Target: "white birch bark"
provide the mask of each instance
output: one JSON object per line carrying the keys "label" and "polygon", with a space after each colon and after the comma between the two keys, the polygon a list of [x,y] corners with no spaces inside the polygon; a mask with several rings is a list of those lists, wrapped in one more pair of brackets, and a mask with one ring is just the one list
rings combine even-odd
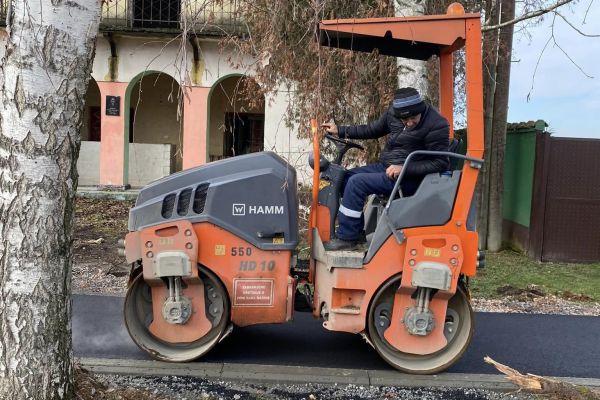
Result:
{"label": "white birch bark", "polygon": [[0,399],[63,399],[73,397],[71,334],[71,251],[74,195],[77,183],[76,161],[80,147],[79,129],[92,62],[100,14],[100,2],[96,0],[11,0],[7,22],[6,50],[0,65],[0,382]]}
{"label": "white birch bark", "polygon": [[[397,58],[398,72],[398,87],[412,87],[418,90],[422,96],[426,96],[428,92],[427,70],[425,61],[416,60],[401,58]],[[426,1],[410,0],[395,0],[395,15],[401,17],[423,15],[425,9]]]}

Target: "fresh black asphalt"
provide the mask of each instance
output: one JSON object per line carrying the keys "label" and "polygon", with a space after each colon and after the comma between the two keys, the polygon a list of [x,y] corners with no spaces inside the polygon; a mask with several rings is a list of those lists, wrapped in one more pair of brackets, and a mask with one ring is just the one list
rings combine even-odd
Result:
{"label": "fresh black asphalt", "polygon": [[[491,313],[475,313],[475,334],[466,354],[447,372],[464,373],[498,373],[495,369],[483,362],[483,357],[487,355],[500,362],[524,372],[547,376],[562,376],[600,379],[600,317],[517,314]],[[327,331],[309,313],[296,313],[293,322],[277,325],[263,325],[234,329],[231,335],[216,346],[202,361],[208,362],[257,364],[380,370],[391,369],[359,335]],[[75,295],[73,299],[73,342],[75,357],[151,359],[130,340],[123,322],[122,313],[123,297]]]}

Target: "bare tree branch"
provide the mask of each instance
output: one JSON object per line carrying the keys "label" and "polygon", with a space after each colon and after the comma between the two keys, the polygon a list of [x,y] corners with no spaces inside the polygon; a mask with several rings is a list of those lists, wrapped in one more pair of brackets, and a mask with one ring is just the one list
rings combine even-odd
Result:
{"label": "bare tree branch", "polygon": [[600,37],[600,35],[586,35],[581,32],[568,21],[561,14],[556,11],[553,11],[554,15],[553,20],[551,26],[552,29],[551,34],[544,46],[538,58],[533,75],[532,79],[532,83],[529,91],[527,95],[527,101],[530,101],[531,96],[534,86],[535,77],[542,57],[549,43],[552,41],[555,46],[560,50],[575,67],[579,69],[582,74],[589,78],[594,78],[586,73],[569,55],[557,42],[554,33],[554,28],[555,20],[557,15],[567,22],[571,27],[579,33],[585,36],[594,37]]}
{"label": "bare tree branch", "polygon": [[552,31],[551,38],[553,41],[554,45],[560,49],[563,53],[576,68],[579,69],[582,74],[589,78],[593,78],[593,76],[589,75],[572,59],[569,55],[557,42],[554,33],[554,26],[556,15],[555,15],[553,19],[552,26]]}
{"label": "bare tree branch", "polygon": [[552,11],[557,8],[569,3],[574,0],[561,0],[551,6],[534,11],[523,15],[517,18],[495,25],[482,27],[482,32],[484,32],[505,27],[506,26],[513,25],[522,21],[540,16]]}
{"label": "bare tree branch", "polygon": [[552,39],[552,36],[548,38],[548,39],[539,55],[534,71],[532,78],[531,86],[529,91],[527,95],[527,102],[529,102],[534,88],[535,76],[536,78],[537,71],[540,64],[541,59],[548,45]]}
{"label": "bare tree branch", "polygon": [[576,27],[569,21],[563,15],[557,11],[553,11],[554,13],[560,17],[574,30],[581,35],[587,37],[600,37],[600,34],[586,34]]}
{"label": "bare tree branch", "polygon": [[585,24],[586,22],[587,16],[592,5],[593,5],[594,1],[595,0],[591,0],[590,3],[589,3],[585,13],[584,16],[582,23]]}

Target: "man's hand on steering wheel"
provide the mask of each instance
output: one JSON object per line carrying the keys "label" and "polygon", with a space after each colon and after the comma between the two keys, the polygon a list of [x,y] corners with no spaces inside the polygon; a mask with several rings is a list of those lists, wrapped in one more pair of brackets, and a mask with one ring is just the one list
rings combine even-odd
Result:
{"label": "man's hand on steering wheel", "polygon": [[400,174],[400,173],[402,169],[402,165],[390,165],[386,170],[386,175],[387,175],[389,179],[396,180]]}
{"label": "man's hand on steering wheel", "polygon": [[339,135],[338,134],[338,128],[334,121],[332,119],[332,121],[324,123],[322,123],[321,127],[326,129],[325,130],[326,132],[335,136]]}

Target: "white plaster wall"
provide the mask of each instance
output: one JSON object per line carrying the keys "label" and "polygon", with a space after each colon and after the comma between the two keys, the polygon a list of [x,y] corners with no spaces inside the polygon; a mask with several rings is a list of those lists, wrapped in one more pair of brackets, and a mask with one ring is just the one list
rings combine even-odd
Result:
{"label": "white plaster wall", "polygon": [[201,41],[201,56],[204,61],[205,67],[205,71],[202,79],[203,81],[201,86],[211,86],[221,78],[233,74],[252,75],[252,70],[249,68],[233,68],[228,60],[229,58],[238,61],[242,64],[249,65],[253,64],[255,60],[245,57],[240,59],[240,56],[234,48],[226,49],[221,49],[219,41]]}
{"label": "white plaster wall", "polygon": [[97,81],[110,81],[109,70],[110,51],[110,47],[108,42],[106,38],[105,39],[100,32],[96,40],[96,50],[94,59],[92,67],[92,77]]}
{"label": "white plaster wall", "polygon": [[312,150],[312,141],[309,139],[302,139],[298,138],[298,129],[295,127],[291,127],[286,126],[285,117],[289,102],[293,100],[294,92],[281,87],[280,90],[272,93],[266,101],[265,118],[265,150],[274,151],[285,159],[296,169],[297,173],[298,181],[306,183],[312,181],[312,170],[308,165],[308,155]]}
{"label": "white plaster wall", "polygon": [[173,172],[171,159],[175,150],[173,145],[167,144],[155,144],[129,143],[129,184],[133,187],[142,187],[153,181],[169,175]]}
{"label": "white plaster wall", "polygon": [[[171,76],[179,82],[188,82],[193,67],[193,52],[190,43],[184,38],[184,50],[181,49],[181,39],[174,39],[170,37],[150,36],[122,36],[114,35],[118,57],[117,82],[129,82],[136,76],[145,71],[157,71],[165,73]],[[201,75],[201,81],[196,85],[209,87],[222,77],[236,73],[246,75],[250,73],[249,69],[239,68],[233,68],[227,60],[230,57],[237,57],[236,49],[222,50],[218,41],[214,39],[201,39],[200,44],[200,57],[204,65],[204,69]],[[100,34],[97,39],[97,46],[92,75],[98,81],[109,81],[110,46],[107,38]],[[253,60],[244,57],[243,62],[249,66]]]}
{"label": "white plaster wall", "polygon": [[[137,75],[145,71],[157,71],[165,73],[179,80],[179,70],[185,71],[184,65],[191,70],[191,57],[188,64],[178,54],[181,41],[166,37],[159,37],[145,36],[141,37],[131,36],[119,36],[115,35],[113,39],[115,43],[118,58],[116,78],[117,82],[129,82]],[[98,81],[110,81],[109,68],[109,63],[111,55],[108,39],[100,33],[97,39],[97,46],[92,75]]]}
{"label": "white plaster wall", "polygon": [[[167,144],[151,144],[131,143],[129,149],[129,182],[132,187],[141,187],[155,180],[159,179],[172,173],[172,166],[171,159],[174,152],[174,146]],[[95,186],[99,184],[100,180],[99,174],[100,152],[100,142],[82,141],[77,166],[79,177],[78,186]]]}
{"label": "white plaster wall", "polygon": [[79,175],[78,186],[94,186],[99,184],[100,180],[100,142],[81,141],[79,157],[77,161],[77,170]]}

